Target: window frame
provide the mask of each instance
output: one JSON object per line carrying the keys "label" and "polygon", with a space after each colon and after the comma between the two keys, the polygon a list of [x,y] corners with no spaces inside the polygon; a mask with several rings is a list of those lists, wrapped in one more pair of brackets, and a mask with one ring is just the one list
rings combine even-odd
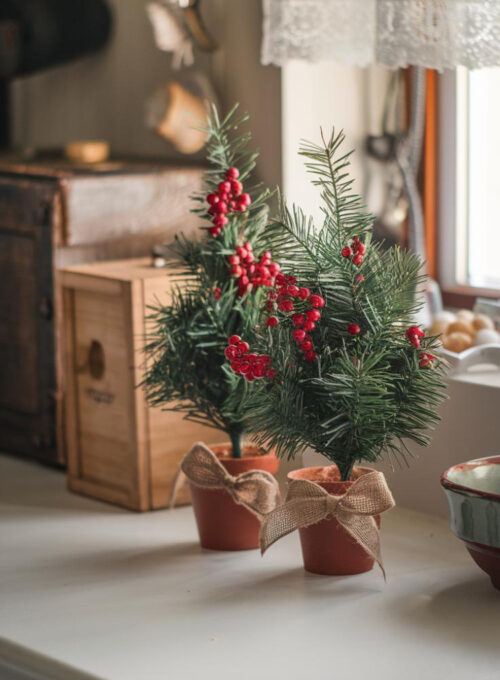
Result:
{"label": "window frame", "polygon": [[[467,283],[468,215],[467,191],[459,190],[467,183],[468,153],[468,143],[458,144],[458,138],[467,140],[468,132],[468,78],[466,69],[459,69],[452,71],[446,71],[438,77],[438,97],[434,102],[431,96],[427,99],[427,125],[434,123],[437,130],[436,143],[434,147],[434,161],[437,172],[438,195],[437,210],[439,229],[439,241],[436,245],[437,275],[442,291],[444,303],[450,306],[472,308],[477,297],[500,298],[500,289],[484,288],[475,287]],[[426,147],[424,178],[425,184],[429,161],[427,154],[432,154],[432,149]],[[424,204],[426,196],[424,191]],[[426,232],[428,223],[426,219]]]}

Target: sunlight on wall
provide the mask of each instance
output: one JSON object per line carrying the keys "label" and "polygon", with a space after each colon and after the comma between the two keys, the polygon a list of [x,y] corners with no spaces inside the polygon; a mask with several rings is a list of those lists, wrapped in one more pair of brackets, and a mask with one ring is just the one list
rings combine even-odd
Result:
{"label": "sunlight on wall", "polygon": [[346,135],[345,150],[356,149],[352,162],[352,173],[355,180],[355,189],[369,198],[370,207],[375,210],[380,202],[380,170],[374,162],[368,160],[364,152],[365,138],[368,133],[379,133],[382,104],[389,71],[376,67],[364,69],[342,64],[326,63],[311,64],[295,61],[283,67],[282,88],[282,118],[283,178],[285,195],[292,201],[300,205],[306,213],[319,217],[318,192],[310,183],[301,158],[297,154],[301,138],[320,143],[320,127],[324,129],[325,136],[329,135],[333,125],[338,130],[343,129]]}

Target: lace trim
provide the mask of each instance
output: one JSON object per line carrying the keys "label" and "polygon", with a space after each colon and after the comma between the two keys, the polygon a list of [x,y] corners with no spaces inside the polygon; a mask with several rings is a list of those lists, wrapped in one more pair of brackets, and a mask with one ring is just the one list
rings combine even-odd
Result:
{"label": "lace trim", "polygon": [[300,59],[313,62],[323,60],[342,61],[364,66],[374,62],[393,68],[414,64],[439,70],[463,65],[470,69],[500,65],[500,0],[264,0],[264,35],[262,49],[262,63],[281,66],[291,59]]}

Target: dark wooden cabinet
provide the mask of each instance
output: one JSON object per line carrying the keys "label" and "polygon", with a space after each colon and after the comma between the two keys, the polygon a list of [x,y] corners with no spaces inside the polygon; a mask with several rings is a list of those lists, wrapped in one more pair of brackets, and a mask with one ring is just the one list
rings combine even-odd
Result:
{"label": "dark wooden cabinet", "polygon": [[65,464],[63,403],[64,395],[64,375],[62,367],[62,300],[58,277],[58,268],[70,264],[149,254],[153,245],[171,239],[175,231],[197,228],[196,220],[189,213],[189,195],[201,186],[202,170],[198,168],[174,168],[159,164],[119,164],[106,170],[34,165],[10,165],[0,163],[0,449],[6,450],[56,464]]}
{"label": "dark wooden cabinet", "polygon": [[53,286],[52,212],[54,198],[52,186],[43,183],[36,192],[25,182],[15,182],[0,176],[0,279],[1,283],[0,310],[0,447],[57,462],[57,453],[55,424],[56,400],[55,341]]}

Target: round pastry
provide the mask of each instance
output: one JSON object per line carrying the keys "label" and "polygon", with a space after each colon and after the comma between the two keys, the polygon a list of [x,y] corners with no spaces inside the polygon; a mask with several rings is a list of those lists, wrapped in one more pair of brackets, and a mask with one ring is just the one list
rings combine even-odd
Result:
{"label": "round pastry", "polygon": [[500,344],[500,334],[496,331],[492,329],[488,328],[484,328],[477,331],[474,340],[474,345],[493,344]]}
{"label": "round pastry", "polygon": [[471,310],[465,309],[461,309],[457,314],[457,320],[460,320],[465,322],[466,323],[472,324],[472,323],[474,319],[474,314]]}
{"label": "round pastry", "polygon": [[493,320],[489,317],[482,314],[478,314],[474,316],[472,324],[476,331],[484,329],[489,329],[494,330],[494,325]]}
{"label": "round pastry", "polygon": [[461,332],[453,332],[445,337],[444,347],[448,350],[457,353],[459,353],[471,347],[472,345],[472,338],[469,334]]}
{"label": "round pastry", "polygon": [[443,322],[448,324],[453,323],[457,319],[456,315],[452,312],[444,310],[437,314],[433,316],[433,325],[437,322]]}
{"label": "round pastry", "polygon": [[435,318],[427,334],[433,336],[446,333],[449,326],[449,322],[442,319],[437,320]]}
{"label": "round pastry", "polygon": [[469,323],[461,319],[456,319],[458,320],[449,325],[447,331],[448,335],[456,332],[460,333],[464,333],[472,337],[475,333],[475,328]]}

